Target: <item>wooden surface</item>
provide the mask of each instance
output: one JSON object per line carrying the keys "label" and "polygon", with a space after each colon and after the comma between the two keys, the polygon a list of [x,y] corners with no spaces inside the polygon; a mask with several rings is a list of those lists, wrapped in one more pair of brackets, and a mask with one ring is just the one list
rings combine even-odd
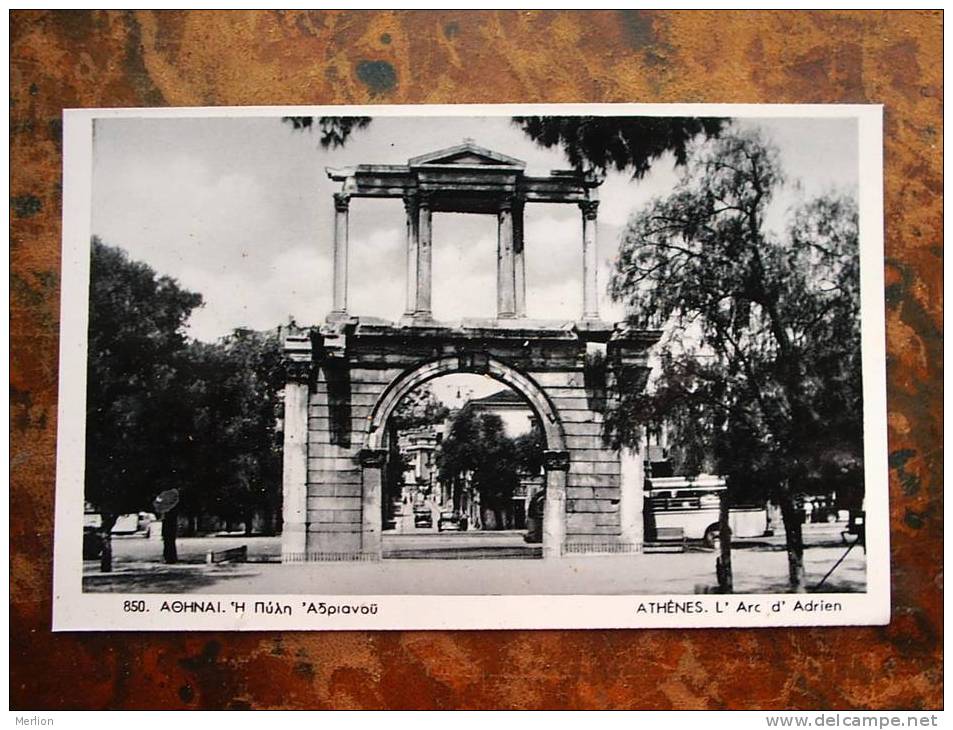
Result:
{"label": "wooden surface", "polygon": [[[942,12],[374,12],[72,12],[14,11],[11,15],[11,703],[14,708],[383,708],[938,708],[942,703],[941,284]],[[50,634],[50,612],[57,384],[61,178],[61,109],[67,107],[569,101],[618,102],[868,102],[885,104],[887,318],[891,486],[893,620],[887,628],[655,631],[172,634]]]}

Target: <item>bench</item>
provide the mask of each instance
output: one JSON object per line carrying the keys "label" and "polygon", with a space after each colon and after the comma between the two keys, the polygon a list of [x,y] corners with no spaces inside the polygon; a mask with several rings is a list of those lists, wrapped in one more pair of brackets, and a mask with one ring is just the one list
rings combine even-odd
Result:
{"label": "bench", "polygon": [[206,555],[206,564],[212,564],[227,562],[247,562],[247,555],[248,549],[246,545],[219,551],[208,551]]}

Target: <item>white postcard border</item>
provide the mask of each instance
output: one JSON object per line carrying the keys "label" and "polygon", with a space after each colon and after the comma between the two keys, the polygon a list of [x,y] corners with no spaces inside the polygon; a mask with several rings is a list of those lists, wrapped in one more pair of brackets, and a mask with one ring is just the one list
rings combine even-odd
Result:
{"label": "white postcard border", "polygon": [[[471,105],[262,107],[205,107],[134,109],[73,109],[64,111],[63,229],[60,354],[53,596],[53,631],[303,630],[408,629],[681,628],[852,625],[883,625],[890,621],[889,529],[886,408],[886,358],[884,302],[882,105],[650,104]],[[867,592],[860,594],[682,595],[486,595],[464,596],[417,595],[351,596],[313,595],[100,594],[82,592],[82,538],[86,371],[93,120],[100,118],[141,117],[157,118],[267,116],[500,116],[557,114],[683,116],[854,118],[858,123],[863,387],[867,534]],[[818,604],[814,611],[802,609],[809,602]]]}

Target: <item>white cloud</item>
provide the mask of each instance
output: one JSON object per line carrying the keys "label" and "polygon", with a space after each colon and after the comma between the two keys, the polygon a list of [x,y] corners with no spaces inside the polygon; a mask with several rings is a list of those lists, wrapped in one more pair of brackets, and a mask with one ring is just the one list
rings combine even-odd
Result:
{"label": "white cloud", "polygon": [[403,312],[405,296],[406,247],[404,233],[403,210],[400,218],[395,217],[394,224],[390,229],[379,228],[368,233],[356,236],[349,240],[349,284],[348,309],[352,312],[394,320]]}
{"label": "white cloud", "polygon": [[[338,185],[327,179],[323,168],[367,163],[396,164],[418,154],[459,143],[467,135],[483,145],[527,161],[530,175],[568,167],[562,153],[537,147],[505,118],[406,119],[378,118],[341,150],[320,150],[314,135],[293,132],[276,118],[125,119],[97,122],[94,146],[93,233],[205,296],[206,306],[194,315],[191,331],[201,339],[213,339],[240,325],[267,329],[294,317],[301,325],[321,322],[331,307],[332,195]],[[494,315],[496,294],[496,222],[494,216],[440,215],[434,216],[433,303],[435,316],[451,320]],[[354,200],[350,214],[350,311],[397,320],[405,307],[405,219],[400,200]],[[534,204],[526,207],[527,306],[529,317],[574,318],[582,311],[581,220],[577,206]],[[856,138],[852,123],[810,120],[759,121],[777,142],[791,177],[805,178],[804,192],[812,194],[832,186],[857,187]],[[621,309],[609,302],[606,290],[621,231],[632,212],[653,196],[667,193],[679,176],[669,156],[658,161],[643,180],[633,181],[626,174],[610,173],[600,190],[599,228],[601,313],[605,319],[621,318]],[[793,191],[778,203],[794,201]]]}

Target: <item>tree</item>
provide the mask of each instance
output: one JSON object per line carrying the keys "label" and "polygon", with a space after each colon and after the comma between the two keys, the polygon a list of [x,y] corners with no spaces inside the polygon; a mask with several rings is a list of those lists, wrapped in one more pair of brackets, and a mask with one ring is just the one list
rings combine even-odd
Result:
{"label": "tree", "polygon": [[449,485],[454,512],[460,511],[461,506],[461,497],[466,487],[468,479],[479,465],[479,446],[480,432],[478,415],[472,407],[466,405],[454,415],[446,436],[441,443],[437,452],[438,479],[443,483]]}
{"label": "tree", "polygon": [[[673,153],[678,164],[684,165],[689,143],[700,135],[710,138],[718,135],[728,121],[721,118],[670,117],[559,116],[539,116],[535,117],[513,117],[512,121],[533,141],[546,148],[561,148],[575,169],[583,173],[604,174],[607,170],[630,171],[637,178],[644,176],[653,162],[667,152]],[[323,149],[332,149],[344,146],[354,131],[368,127],[373,119],[369,117],[323,117],[298,116],[281,118],[296,130],[313,130],[317,119],[320,136],[320,144]]]}
{"label": "tree", "polygon": [[283,412],[283,392],[285,377],[281,339],[277,328],[267,331],[237,330],[222,343],[234,367],[231,383],[240,405],[238,417],[229,432],[233,446],[231,457],[232,482],[238,490],[246,534],[252,534],[255,513],[259,511],[265,516],[265,531],[272,531],[281,508],[282,490],[282,437],[277,428],[280,416]]}
{"label": "tree", "polygon": [[538,421],[534,418],[530,431],[515,437],[513,441],[518,468],[521,473],[531,476],[536,476],[541,473],[544,462],[545,437]]}
{"label": "tree", "polygon": [[497,414],[480,414],[467,405],[456,414],[447,437],[441,445],[437,459],[439,478],[446,483],[453,484],[455,495],[468,476],[473,488],[479,493],[481,507],[484,513],[484,525],[499,529],[505,525],[509,507],[514,493],[519,483],[517,450],[513,440],[506,435],[502,419]]}
{"label": "tree", "polygon": [[111,530],[121,514],[151,509],[152,500],[161,490],[179,484],[181,460],[169,457],[180,452],[181,433],[169,425],[179,419],[183,406],[179,369],[186,342],[183,328],[191,312],[203,302],[201,296],[183,289],[170,277],[160,276],[144,263],[132,261],[121,249],[107,246],[94,236],[91,245],[91,260],[88,340],[85,498],[101,513],[102,571],[112,570]]}
{"label": "tree", "polygon": [[581,171],[603,173],[613,168],[619,172],[630,171],[637,178],[643,177],[653,162],[667,152],[673,153],[678,164],[685,165],[689,143],[698,136],[713,137],[719,134],[727,120],[719,118],[672,117],[557,116],[538,116],[534,117],[514,117],[513,121],[526,135],[545,148],[557,147],[563,150],[574,168]]}
{"label": "tree", "polygon": [[[357,130],[367,128],[373,119],[369,117],[317,117],[317,124],[320,134],[320,146],[325,149],[333,149],[343,146],[352,133]],[[303,130],[312,131],[314,127],[315,117],[307,116],[284,116],[282,121],[291,125],[294,130]]]}
{"label": "tree", "polygon": [[283,377],[279,337],[276,331],[259,332],[237,328],[233,333],[212,344],[195,342],[188,347],[187,389],[190,407],[188,416],[179,427],[187,431],[187,488],[182,506],[192,521],[193,531],[200,515],[214,515],[225,519],[227,523],[244,522],[246,533],[251,534],[256,514],[265,515],[266,529],[270,529],[280,505],[281,455],[277,426]]}
{"label": "tree", "polygon": [[519,484],[517,452],[513,440],[507,436],[502,418],[498,414],[488,413],[480,415],[479,424],[479,460],[472,476],[474,487],[480,495],[480,502],[483,513],[483,524],[485,529],[502,529],[508,526],[510,521],[510,511],[513,496]]}
{"label": "tree", "polygon": [[398,431],[433,425],[443,422],[449,416],[449,408],[437,398],[428,384],[414,390],[403,397],[394,410],[389,419],[389,424]]}
{"label": "tree", "polygon": [[668,197],[657,199],[633,216],[624,232],[610,293],[618,301],[625,302],[637,324],[644,325],[651,317],[670,326],[661,368],[651,393],[625,397],[610,422],[619,441],[635,443],[634,425],[649,420],[667,420],[681,443],[709,444],[719,470],[727,475],[730,492],[754,491],[776,499],[781,506],[787,542],[790,584],[798,590],[803,586],[803,545],[796,496],[832,470],[856,482],[862,469],[862,409],[859,313],[858,226],[856,203],[847,197],[825,196],[800,207],[789,220],[786,232],[775,235],[765,224],[766,208],[784,179],[776,151],[755,132],[734,132],[692,150],[680,181]]}

